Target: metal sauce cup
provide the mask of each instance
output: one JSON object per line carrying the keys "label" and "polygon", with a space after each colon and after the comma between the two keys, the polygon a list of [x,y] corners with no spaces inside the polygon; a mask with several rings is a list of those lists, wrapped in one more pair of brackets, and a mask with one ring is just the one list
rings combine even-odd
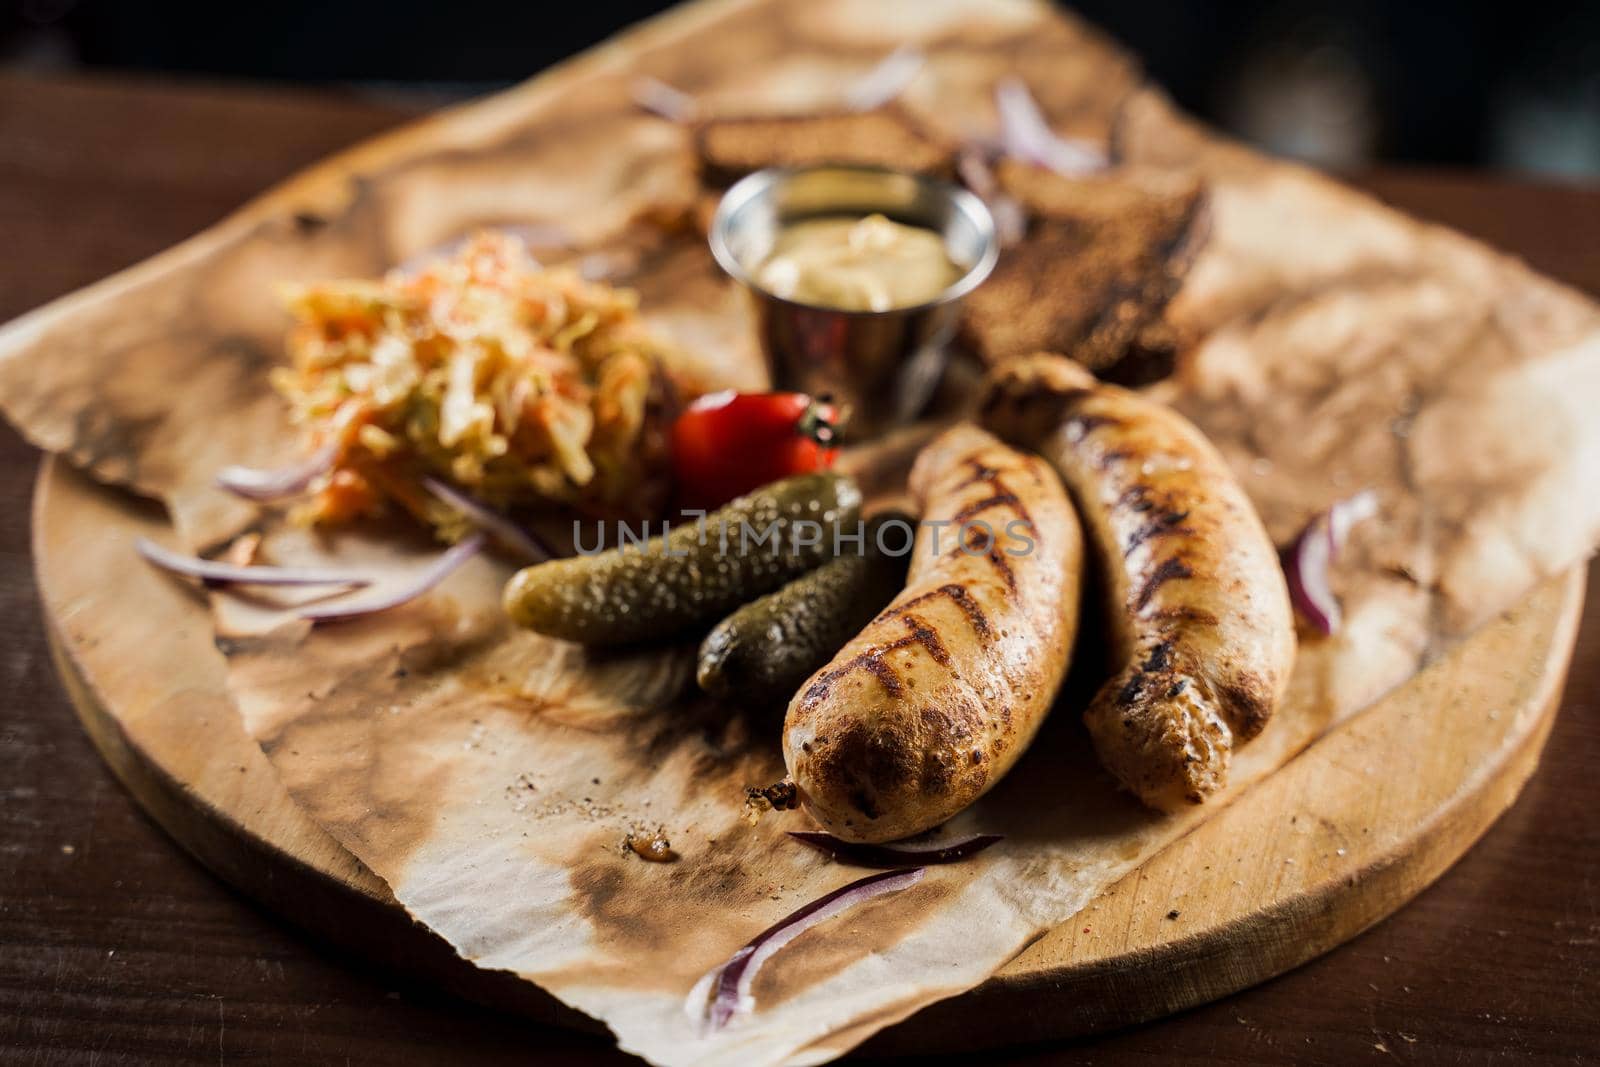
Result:
{"label": "metal sauce cup", "polygon": [[[722,268],[746,287],[754,299],[761,341],[776,388],[830,395],[847,408],[851,437],[868,435],[913,416],[925,405],[944,369],[946,346],[958,322],[960,299],[989,276],[1000,251],[993,220],[983,202],[970,192],[939,179],[878,168],[851,166],[821,166],[801,169],[768,169],[746,176],[724,194],[712,222],[709,247]],[[754,278],[783,226],[819,217],[864,216],[874,213],[942,234],[947,255],[964,274],[931,301],[882,311],[850,311],[798,302],[766,291]]]}

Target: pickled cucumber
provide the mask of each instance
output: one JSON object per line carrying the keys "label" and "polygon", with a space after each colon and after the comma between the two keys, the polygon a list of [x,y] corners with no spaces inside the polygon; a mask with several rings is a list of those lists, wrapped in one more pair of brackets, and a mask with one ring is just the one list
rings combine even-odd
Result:
{"label": "pickled cucumber", "polygon": [[[784,704],[804,680],[827,663],[839,649],[886,606],[903,587],[910,553],[888,554],[878,548],[878,533],[885,522],[898,521],[910,526],[911,520],[896,511],[876,516],[867,523],[862,551],[843,554],[775,591],[741,607],[711,630],[700,646],[696,679],[703,690],[722,699],[736,696],[747,704]],[[889,536],[891,547],[899,540]]]}
{"label": "pickled cucumber", "polygon": [[854,482],[843,474],[824,472],[790,477],[732,501],[703,520],[674,527],[668,535],[600,553],[544,562],[518,572],[506,586],[502,603],[515,623],[544,634],[590,645],[620,645],[671,637],[719,618],[740,605],[819,565],[835,554],[835,531],[856,532],[862,495]]}

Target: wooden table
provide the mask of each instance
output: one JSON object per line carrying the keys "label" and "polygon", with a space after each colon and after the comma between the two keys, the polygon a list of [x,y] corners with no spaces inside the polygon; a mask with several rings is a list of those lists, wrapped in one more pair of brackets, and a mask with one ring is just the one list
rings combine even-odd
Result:
{"label": "wooden table", "polygon": [[[0,1060],[24,1062],[222,1061],[251,1056],[318,1062],[632,1062],[590,1039],[538,1028],[417,988],[335,953],[238,898],[179,851],[141,813],[99,762],[51,671],[31,577],[27,517],[36,456],[7,429],[0,429],[0,682],[7,695],[0,710]],[[1364,1062],[1482,1062],[1502,1058],[1600,1056],[1600,826],[1593,813],[1600,750],[1600,571],[1592,570],[1586,615],[1562,712],[1540,768],[1518,804],[1457,867],[1400,914],[1323,959],[1259,988],[1150,1026],[1074,1044],[1066,1055],[1100,1063],[1180,1056],[1214,1062]],[[403,111],[342,97],[97,80],[44,81],[0,77],[0,321],[169,246],[305,163],[407,117]],[[1458,175],[1384,171],[1355,180],[1413,214],[1434,218],[1516,251],[1547,272],[1600,295],[1600,192]],[[1005,1062],[1054,1062],[1062,1048],[1021,1050]]]}

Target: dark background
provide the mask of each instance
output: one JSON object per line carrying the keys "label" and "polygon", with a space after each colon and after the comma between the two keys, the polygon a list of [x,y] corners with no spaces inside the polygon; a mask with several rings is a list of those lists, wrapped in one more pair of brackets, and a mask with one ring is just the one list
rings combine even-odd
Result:
{"label": "dark background", "polygon": [[[1600,2],[1445,3],[1366,0],[1245,0],[1235,3],[1084,0],[1072,6],[1130,46],[1185,109],[1270,150],[1330,166],[1355,167],[1376,161],[1477,166],[1594,179],[1600,175]],[[404,102],[441,103],[511,84],[670,4],[648,0],[580,0],[576,3],[384,0],[280,0],[264,3],[181,0],[0,0],[0,67],[50,71],[93,70],[140,71],[174,77],[337,85]]]}

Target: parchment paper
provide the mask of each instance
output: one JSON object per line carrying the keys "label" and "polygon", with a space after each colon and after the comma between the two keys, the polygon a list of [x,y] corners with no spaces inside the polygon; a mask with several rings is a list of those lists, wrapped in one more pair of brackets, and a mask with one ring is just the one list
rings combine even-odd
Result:
{"label": "parchment paper", "polygon": [[[1212,200],[1212,233],[1170,315],[1201,341],[1157,392],[1196,418],[1233,461],[1276,537],[1287,539],[1314,510],[1363,487],[1378,490],[1383,516],[1361,528],[1338,574],[1348,626],[1336,640],[1305,637],[1288,707],[1234,763],[1235,793],[1410,674],[1452,640],[1591,550],[1600,518],[1591,490],[1600,466],[1600,317],[1587,301],[1460,237],[1414,223],[1309,173],[1213,140],[1174,115],[1126,58],[1075,23],[1031,4],[974,0],[784,4],[759,0],[699,10],[561,74],[347,165],[360,180],[302,183],[160,261],[10,326],[0,338],[0,399],[29,436],[109,479],[166,499],[183,541],[204,547],[254,521],[274,562],[355,560],[402,571],[434,550],[391,528],[317,539],[229,502],[207,484],[222,463],[281,460],[294,446],[263,383],[284,326],[269,297],[273,280],[371,273],[479,222],[581,218],[592,242],[616,238],[642,211],[692,205],[698,193],[683,131],[628,109],[627,79],[648,70],[717,107],[803,109],[831,104],[840,84],[907,40],[924,44],[930,59],[903,102],[950,138],[990,129],[993,80],[1019,72],[1060,130],[1104,143],[1122,160],[1204,174]],[[402,904],[478,964],[517,972],[608,1024],[624,1047],[662,1064],[822,1062],[929,1002],[970,988],[1212,809],[1156,817],[1117,793],[1090,755],[1069,696],[1008,780],[946,829],[1004,832],[1001,846],[834,920],[790,945],[755,984],[756,1014],[707,1036],[683,1006],[692,983],[770,921],[859,875],[783,839],[797,815],[741,821],[742,788],[780,775],[775,708],[720,708],[692,696],[689,647],[600,656],[508,628],[496,606],[507,565],[479,558],[427,598],[388,614],[315,631],[260,606],[217,597],[218,631],[240,713],[300,805],[391,886]],[[640,257],[637,280],[658,322],[691,349],[703,381],[760,378],[741,305],[690,232]],[[681,859],[649,864],[620,848],[629,829],[660,827]]]}

